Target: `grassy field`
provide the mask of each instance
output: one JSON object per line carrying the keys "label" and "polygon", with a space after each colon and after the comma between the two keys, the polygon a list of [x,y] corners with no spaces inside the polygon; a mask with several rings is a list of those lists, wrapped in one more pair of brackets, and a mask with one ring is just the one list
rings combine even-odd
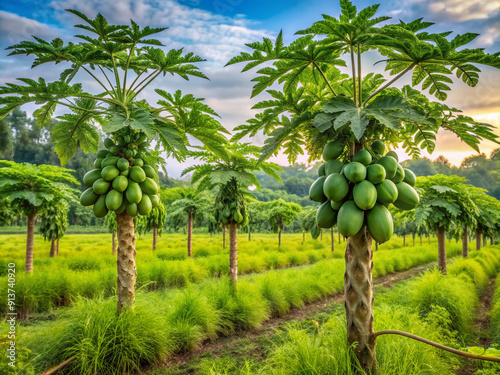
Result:
{"label": "grassy field", "polygon": [[[249,243],[243,236],[240,242],[240,260],[259,265],[247,267],[246,271],[260,271],[240,277],[237,294],[233,297],[227,278],[208,271],[210,262],[226,261],[228,251],[222,249],[221,237],[195,236],[194,259],[185,259],[184,240],[183,235],[163,236],[156,253],[151,250],[149,236],[138,241],[138,269],[140,281],[134,315],[126,313],[116,318],[116,298],[112,295],[116,274],[108,236],[75,236],[66,237],[61,243],[60,256],[51,260],[38,238],[37,261],[34,275],[27,277],[19,273],[16,287],[24,297],[22,303],[30,302],[30,312],[46,312],[19,324],[19,343],[35,373],[55,365],[72,356],[78,357],[68,368],[73,374],[118,374],[154,364],[169,356],[190,351],[204,340],[232,334],[237,331],[257,327],[270,318],[282,316],[291,309],[341,291],[343,287],[344,259],[344,242],[332,254],[327,235],[322,241],[309,240],[302,246],[302,235],[286,235],[284,243],[278,250],[275,235],[258,235]],[[437,260],[436,244],[402,248],[402,239],[394,238],[374,254],[374,277],[428,263]],[[156,269],[168,273],[174,268],[185,277],[186,264],[198,270],[200,277],[187,277],[183,283],[164,284],[162,288],[152,287],[151,270]],[[23,242],[20,236],[2,236],[3,260],[22,262]],[[461,244],[452,242],[447,244],[449,258],[461,253]],[[58,308],[55,302],[63,294],[73,303],[67,308]],[[104,294],[102,280],[108,280],[109,290]],[[290,265],[302,265],[299,267],[267,270]],[[292,260],[303,259],[305,264]],[[87,293],[77,293],[83,290],[91,291]],[[218,273],[226,273],[220,267]]]}

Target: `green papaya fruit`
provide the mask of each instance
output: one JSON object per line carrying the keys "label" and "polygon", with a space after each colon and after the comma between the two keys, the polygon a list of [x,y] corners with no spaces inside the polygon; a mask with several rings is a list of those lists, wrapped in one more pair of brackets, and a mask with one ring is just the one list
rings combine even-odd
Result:
{"label": "green papaya fruit", "polygon": [[404,182],[399,182],[401,183],[396,184],[398,195],[397,200],[392,204],[396,207],[402,210],[411,210],[417,207],[420,201],[419,196],[415,189],[408,184]]}
{"label": "green papaya fruit", "polygon": [[136,166],[142,167],[144,165],[144,161],[142,159],[136,158],[135,160],[134,158],[133,165]]}
{"label": "green papaya fruit", "polygon": [[92,188],[96,194],[101,195],[106,194],[108,191],[111,185],[111,183],[106,181],[101,178],[97,180],[96,180],[93,185]]}
{"label": "green papaya fruit", "polygon": [[358,162],[366,166],[370,164],[372,161],[372,157],[370,153],[366,150],[363,149],[358,151],[354,154],[353,159],[354,162]]}
{"label": "green papaya fruit", "polygon": [[102,168],[101,164],[104,159],[105,158],[97,158],[94,162],[94,168],[96,169],[98,169]]}
{"label": "green papaya fruit", "polygon": [[111,181],[115,178],[120,174],[120,171],[114,165],[111,165],[104,167],[101,172],[101,176],[104,181]]}
{"label": "green papaya fruit", "polygon": [[147,177],[154,179],[156,177],[156,173],[154,169],[154,168],[148,165],[145,165],[141,167],[144,171]]}
{"label": "green papaya fruit", "polygon": [[108,210],[115,211],[119,208],[120,208],[123,202],[123,195],[122,193],[115,190],[111,190],[106,196],[106,200],[105,202],[108,209]]}
{"label": "green papaya fruit", "polygon": [[102,159],[106,157],[109,151],[105,149],[101,149],[103,150],[99,150],[96,155],[97,158],[101,158]]}
{"label": "green papaya fruit", "polygon": [[115,144],[112,139],[108,138],[107,138],[105,139],[104,140],[104,146],[108,149],[113,146],[115,145]]}
{"label": "green papaya fruit", "polygon": [[117,214],[119,214],[123,212],[124,210],[125,212],[127,201],[126,203],[126,199],[122,199],[122,205],[114,212]]}
{"label": "green papaya fruit", "polygon": [[113,155],[117,155],[119,153],[120,149],[121,148],[117,146],[113,146],[109,148],[109,152],[113,154]]}
{"label": "green papaya fruit", "polygon": [[384,243],[388,241],[392,236],[393,232],[393,220],[391,215],[388,209],[384,206],[380,204],[376,204],[372,209],[367,212],[367,226],[372,238],[379,243]]}
{"label": "green papaya fruit", "polygon": [[391,203],[395,202],[398,197],[398,190],[395,184],[390,180],[385,179],[381,184],[376,185],[377,195],[377,200],[384,205],[387,206]]}
{"label": "green papaya fruit", "polygon": [[142,215],[147,215],[151,212],[152,208],[152,204],[150,199],[148,195],[147,194],[143,194],[141,201],[137,204],[139,214]]}
{"label": "green papaya fruit", "polygon": [[337,222],[337,211],[333,210],[329,201],[327,201],[321,204],[316,213],[316,221],[317,225],[321,228],[330,228],[334,226]]}
{"label": "green papaya fruit", "polygon": [[335,141],[329,142],[325,147],[323,151],[323,159],[326,161],[338,158],[342,153],[344,149],[344,144],[337,140]]}
{"label": "green papaya fruit", "polygon": [[94,204],[98,200],[99,196],[100,195],[96,194],[92,188],[89,188],[83,192],[80,197],[80,202],[82,206],[90,206]]}
{"label": "green papaya fruit", "polygon": [[353,200],[347,200],[342,206],[338,212],[337,219],[337,223],[338,229],[341,234],[346,237],[351,237],[358,233],[362,227],[364,222],[364,211],[358,208]]}
{"label": "green papaya fruit", "polygon": [[136,141],[139,145],[140,144],[145,141],[146,141],[147,137],[146,134],[142,133],[137,139]]}
{"label": "green papaya fruit", "polygon": [[146,175],[143,169],[139,166],[134,166],[130,168],[130,173],[129,171],[130,178],[136,182],[140,183],[146,180]]}
{"label": "green papaya fruit", "polygon": [[108,210],[106,206],[106,195],[101,195],[95,203],[93,207],[93,211],[95,216],[98,218],[105,217],[108,212]]}
{"label": "green papaya fruit", "polygon": [[325,175],[328,176],[334,173],[340,173],[343,167],[343,165],[341,161],[337,159],[333,159],[328,161],[325,163]]}
{"label": "green papaya fruit", "polygon": [[131,138],[130,135],[126,135],[125,137],[124,135],[124,141],[127,145],[128,144],[131,142]]}
{"label": "green papaya fruit", "polygon": [[326,174],[325,167],[325,163],[324,163],[320,165],[318,169],[318,177],[325,176]]}
{"label": "green papaya fruit", "polygon": [[342,175],[338,173],[333,173],[327,177],[323,185],[323,192],[325,196],[329,199],[333,201],[339,201],[344,199],[349,192],[349,183],[346,178]]}
{"label": "green papaya fruit", "polygon": [[125,171],[125,170],[129,169],[130,165],[128,160],[124,158],[121,158],[117,160],[116,164],[117,168],[121,171]]}
{"label": "green papaya fruit", "polygon": [[327,200],[326,196],[325,196],[323,188],[325,180],[326,180],[326,176],[322,176],[320,177],[314,181],[310,188],[309,192],[309,196],[312,201],[319,202],[321,203]]}
{"label": "green papaya fruit", "polygon": [[125,151],[125,156],[127,159],[131,159],[135,154],[134,150],[128,149],[129,150]]}
{"label": "green papaya fruit", "polygon": [[404,168],[404,172],[405,172],[403,181],[413,187],[415,186],[416,182],[416,177],[415,175],[410,169]]}
{"label": "green papaya fruit", "polygon": [[158,206],[160,202],[159,196],[157,195],[151,195],[149,196],[152,204],[152,208],[154,208]]}
{"label": "green papaya fruit", "polygon": [[399,162],[398,154],[394,151],[392,150],[388,152],[387,153],[385,156],[390,156],[394,158],[395,160]]}
{"label": "green papaya fruit", "polygon": [[354,183],[356,183],[362,181],[366,178],[366,167],[362,164],[358,162],[351,162],[344,167],[343,173],[346,178],[350,181]]}
{"label": "green papaya fruit", "polygon": [[378,184],[384,181],[386,177],[386,172],[383,166],[379,164],[373,164],[366,167],[367,171],[367,180],[374,184]]}
{"label": "green papaya fruit", "polygon": [[403,167],[399,164],[398,164],[395,176],[391,179],[395,184],[396,184],[404,180],[405,173]]}
{"label": "green papaya fruit", "polygon": [[92,187],[94,182],[99,179],[101,178],[101,170],[99,169],[93,169],[85,174],[83,178],[83,181],[86,186],[91,187]]}
{"label": "green papaya fruit", "polygon": [[128,169],[121,171],[120,174],[122,176],[128,177],[129,173],[130,170]]}
{"label": "green papaya fruit", "polygon": [[113,180],[112,185],[113,189],[121,193],[125,191],[127,189],[128,185],[128,180],[126,176],[120,175]]}
{"label": "green papaya fruit", "polygon": [[149,195],[154,195],[158,194],[159,189],[155,181],[152,179],[148,177],[146,177],[146,178],[141,184],[140,182],[140,186],[143,192]]}
{"label": "green papaya fruit", "polygon": [[372,183],[367,180],[364,180],[355,185],[353,192],[353,197],[354,201],[358,207],[362,210],[368,210],[372,209],[375,205],[377,201],[377,191],[375,187]]}
{"label": "green papaya fruit", "polygon": [[386,150],[385,145],[381,140],[375,140],[371,145],[371,150],[376,153],[382,155],[384,154]]}
{"label": "green papaya fruit", "polygon": [[377,160],[376,164],[379,164],[383,166],[386,172],[386,178],[391,179],[394,177],[397,171],[398,164],[397,160],[390,156],[384,156]]}
{"label": "green papaya fruit", "polygon": [[118,163],[116,162],[120,159],[116,156],[109,156],[111,157],[106,157],[101,163],[101,167],[103,168],[107,166],[114,166]]}
{"label": "green papaya fruit", "polygon": [[138,208],[136,203],[132,203],[128,202],[127,204],[126,202],[126,210],[127,214],[133,217],[135,217],[136,216],[138,212]]}
{"label": "green papaya fruit", "polygon": [[139,184],[132,180],[129,180],[127,189],[126,190],[126,199],[131,203],[135,203],[135,204],[139,203],[142,199],[142,191],[139,185]]}

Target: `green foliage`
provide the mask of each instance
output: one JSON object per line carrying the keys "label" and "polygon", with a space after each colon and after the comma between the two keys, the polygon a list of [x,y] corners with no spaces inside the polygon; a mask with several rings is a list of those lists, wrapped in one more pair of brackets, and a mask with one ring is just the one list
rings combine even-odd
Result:
{"label": "green foliage", "polygon": [[[256,73],[252,97],[266,90],[272,98],[256,104],[253,108],[264,110],[237,128],[236,139],[261,132],[268,137],[263,148],[262,159],[275,155],[282,149],[291,163],[303,152],[300,145],[305,145],[311,160],[317,160],[328,139],[336,139],[346,143],[356,141],[365,144],[381,137],[393,146],[403,141],[407,153],[418,157],[422,148],[432,153],[437,132],[441,127],[450,130],[475,150],[482,139],[498,142],[492,126],[462,115],[458,109],[431,102],[412,87],[419,86],[441,100],[445,100],[453,82],[450,78],[454,75],[470,86],[477,86],[480,70],[478,65],[500,68],[499,54],[486,54],[483,49],[466,48],[479,34],[468,33],[449,38],[450,33],[431,33],[425,30],[434,24],[419,19],[406,23],[378,25],[391,17],[376,16],[379,5],[371,5],[359,11],[349,0],[341,0],[341,13],[338,18],[328,15],[308,28],[297,32],[300,36],[286,46],[281,31],[273,44],[269,38],[247,45],[254,53],[243,52],[230,60],[227,64],[246,63],[242,71],[247,71],[264,64]],[[383,58],[376,63],[382,63],[393,78],[387,82],[381,74],[362,74],[362,56],[376,52]],[[402,77],[411,74],[411,86],[406,86],[401,90],[390,87]],[[341,74],[338,67],[346,67],[348,59],[351,67],[351,74]],[[268,89],[276,83],[283,85],[281,91]]]}
{"label": "green foliage", "polygon": [[[116,213],[113,211],[109,211],[107,215],[106,215],[104,219],[105,219],[104,223],[107,227],[109,232],[113,233],[117,231]],[[138,216],[136,219],[136,221],[140,220],[144,217],[142,216]]]}
{"label": "green foliage", "polygon": [[58,167],[46,165],[36,166],[26,163],[22,164],[6,161],[0,161],[0,198],[7,198],[11,208],[25,215],[35,214],[47,207],[51,203],[61,200],[74,200],[76,191],[66,184],[78,184],[74,177],[69,174],[70,170]]}
{"label": "green foliage", "polygon": [[148,215],[144,216],[138,216],[136,219],[136,229],[139,234],[144,234],[151,231],[155,228],[159,229],[158,230],[158,234],[161,235],[163,231],[163,227],[167,216],[165,207],[161,201],[158,206],[152,209],[152,210]]}
{"label": "green foliage", "polygon": [[300,206],[296,204],[286,202],[280,199],[276,201],[271,202],[266,205],[266,212],[265,214],[270,225],[273,231],[277,232],[283,229],[284,226],[291,224],[294,219],[302,210]]}
{"label": "green foliage", "polygon": [[63,237],[68,225],[67,214],[68,214],[69,206],[68,202],[65,200],[59,200],[56,202],[52,201],[50,205],[43,210],[40,216],[40,232],[43,236],[45,240],[57,240]]}

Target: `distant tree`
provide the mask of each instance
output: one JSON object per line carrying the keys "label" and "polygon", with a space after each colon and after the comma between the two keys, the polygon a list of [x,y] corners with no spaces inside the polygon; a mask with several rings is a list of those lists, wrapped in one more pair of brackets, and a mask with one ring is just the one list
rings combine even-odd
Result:
{"label": "distant tree", "polygon": [[247,205],[247,215],[248,219],[246,225],[248,233],[248,240],[251,241],[251,236],[252,228],[256,227],[260,224],[266,221],[264,214],[265,204],[259,201],[251,200]]}
{"label": "distant tree", "polygon": [[446,275],[446,265],[445,232],[449,230],[452,225],[462,226],[465,232],[468,227],[474,225],[478,212],[476,207],[465,184],[466,178],[455,176],[436,175],[428,177],[418,177],[416,185],[421,195],[421,200],[419,205],[415,210],[416,225],[427,225],[429,228],[437,233],[438,243],[438,264],[439,270]]}
{"label": "distant tree", "polygon": [[7,119],[3,118],[5,119],[0,120],[0,159],[12,160],[14,153],[14,138]]}
{"label": "distant tree", "polygon": [[116,213],[113,211],[109,211],[105,217],[105,224],[112,235],[112,253],[113,255],[117,253],[116,242],[117,223],[116,218]]}
{"label": "distant tree", "polygon": [[63,168],[46,165],[36,166],[26,163],[20,164],[8,161],[0,161],[0,199],[5,198],[8,200],[10,205],[15,211],[27,216],[28,219],[25,272],[33,272],[33,266],[34,228],[36,215],[49,207],[47,206],[62,199],[69,200],[75,195],[75,191],[67,185],[67,183],[78,185],[78,181],[74,177],[69,174],[71,170]]}
{"label": "distant tree", "polygon": [[492,239],[497,235],[500,224],[500,203],[497,199],[486,194],[485,190],[470,186],[469,185],[468,189],[474,202],[478,208],[478,214],[475,228],[476,234],[476,250],[481,250],[481,239],[489,237]]}
{"label": "distant tree", "polygon": [[162,202],[158,206],[153,209],[148,215],[136,217],[136,228],[139,234],[144,234],[148,232],[153,231],[153,243],[152,247],[155,251],[157,247],[158,235],[161,236],[166,218],[166,211]]}
{"label": "distant tree", "polygon": [[68,225],[68,221],[67,217],[69,209],[69,205],[68,200],[73,200],[71,195],[64,199],[59,199],[56,201],[53,200],[45,209],[41,211],[40,218],[40,232],[45,240],[51,240],[50,257],[53,257],[59,254],[59,240],[63,237]]}
{"label": "distant tree", "polygon": [[233,283],[237,282],[238,275],[237,258],[238,254],[237,239],[237,229],[248,222],[247,205],[244,197],[249,194],[248,189],[253,186],[260,190],[260,184],[254,173],[256,171],[262,171],[279,180],[277,172],[281,170],[279,166],[270,162],[259,161],[260,147],[244,143],[233,142],[227,145],[227,156],[217,154],[208,149],[201,149],[192,155],[204,163],[186,168],[181,175],[193,172],[191,182],[197,185],[197,191],[212,190],[217,192],[215,207],[216,221],[229,228],[230,252],[230,279]]}
{"label": "distant tree", "polygon": [[298,204],[286,202],[280,199],[276,201],[270,202],[267,205],[265,214],[271,227],[273,231],[278,233],[279,245],[281,247],[281,236],[284,226],[292,223],[297,214],[301,212],[302,209]]}
{"label": "distant tree", "polygon": [[303,210],[299,215],[299,221],[303,236],[302,243],[304,244],[305,240],[305,236],[306,232],[311,232],[311,236],[316,239],[320,234],[320,228],[316,224],[316,209],[312,209]]}

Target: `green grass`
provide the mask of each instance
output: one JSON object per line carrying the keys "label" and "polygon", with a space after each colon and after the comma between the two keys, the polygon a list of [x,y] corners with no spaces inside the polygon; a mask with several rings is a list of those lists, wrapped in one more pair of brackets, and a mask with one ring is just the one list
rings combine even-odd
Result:
{"label": "green grass", "polygon": [[[236,297],[232,293],[227,277],[202,279],[197,283],[191,283],[181,288],[169,288],[147,293],[143,290],[138,292],[136,313],[124,316],[123,330],[119,329],[113,320],[116,298],[77,299],[76,303],[68,308],[56,310],[53,314],[20,324],[19,346],[31,349],[37,371],[52,367],[71,354],[78,356],[72,367],[76,373],[99,373],[91,359],[98,356],[100,369],[116,369],[117,373],[131,368],[132,363],[153,364],[170,355],[192,350],[204,340],[231,334],[238,330],[257,327],[272,316],[282,316],[294,306],[300,306],[343,290],[344,259],[324,259],[312,265],[270,271],[260,274],[251,274],[241,277],[237,287]],[[380,251],[374,254],[374,264],[384,264],[383,270],[405,267],[412,267],[430,262],[438,257],[433,245],[417,250],[408,248]],[[127,340],[129,334],[134,339],[129,343],[133,348],[139,342],[145,349],[132,354],[128,346],[121,349],[121,340]],[[460,246],[449,245],[449,257],[460,255]],[[139,325],[147,325],[143,335],[139,330]],[[105,341],[113,343],[108,349],[103,347]],[[94,272],[96,277],[102,272],[94,270],[85,272]],[[384,274],[379,270],[379,276]],[[44,290],[41,284],[40,291]]]}

